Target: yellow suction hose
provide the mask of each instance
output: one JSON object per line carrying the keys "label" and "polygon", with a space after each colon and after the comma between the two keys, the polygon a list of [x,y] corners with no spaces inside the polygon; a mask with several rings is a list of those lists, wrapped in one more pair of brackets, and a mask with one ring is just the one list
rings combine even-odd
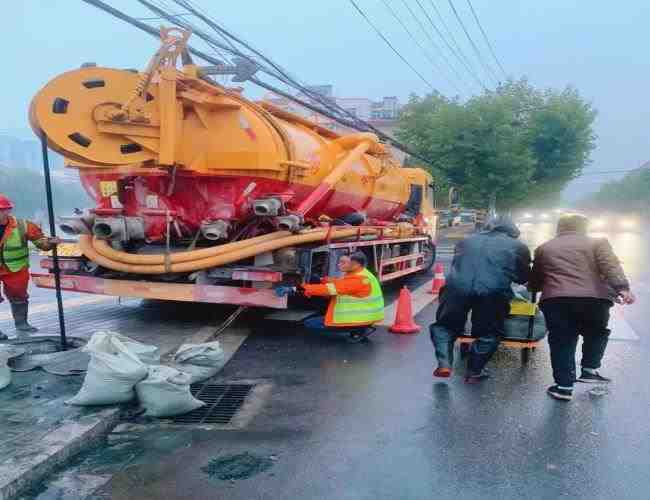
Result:
{"label": "yellow suction hose", "polygon": [[[110,248],[107,243],[94,239],[88,235],[81,235],[79,239],[79,246],[84,255],[92,261],[104,267],[116,271],[139,274],[157,274],[190,272],[228,264],[263,253],[290,246],[319,241],[326,239],[329,230],[325,228],[312,230],[296,235],[285,232],[278,232],[213,248],[175,254],[169,257],[179,256],[177,262],[172,261],[170,265],[164,265],[166,255],[137,256],[111,249],[110,258],[100,253],[97,247],[101,248],[102,252],[108,253],[106,247]],[[378,230],[373,228],[351,228],[349,229],[333,229],[330,233],[330,239],[339,239],[358,235],[377,234]],[[134,257],[148,257],[150,263],[143,264],[126,263]],[[214,251],[206,257],[207,250]],[[163,262],[163,264],[155,264],[150,262]],[[228,249],[215,252],[224,247]],[[197,257],[196,252],[201,252]],[[187,254],[193,254],[190,258]]]}
{"label": "yellow suction hose", "polygon": [[[278,231],[249,239],[207,248],[190,251],[179,252],[170,254],[169,259],[170,263],[178,263],[192,261],[219,255],[244,248],[250,245],[259,244],[268,241],[292,235],[290,231]],[[93,246],[96,252],[106,258],[122,263],[138,265],[160,265],[165,264],[166,255],[162,254],[140,255],[115,250],[104,240],[94,239]]]}

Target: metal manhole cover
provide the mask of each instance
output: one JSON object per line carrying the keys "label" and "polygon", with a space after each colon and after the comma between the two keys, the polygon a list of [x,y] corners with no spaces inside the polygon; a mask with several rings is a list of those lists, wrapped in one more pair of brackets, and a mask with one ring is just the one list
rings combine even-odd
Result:
{"label": "metal manhole cover", "polygon": [[255,386],[251,384],[193,384],[190,389],[193,396],[206,403],[206,406],[197,409],[191,412],[173,418],[172,421],[179,424],[218,424],[225,425],[230,423],[232,419],[243,405],[248,395]]}

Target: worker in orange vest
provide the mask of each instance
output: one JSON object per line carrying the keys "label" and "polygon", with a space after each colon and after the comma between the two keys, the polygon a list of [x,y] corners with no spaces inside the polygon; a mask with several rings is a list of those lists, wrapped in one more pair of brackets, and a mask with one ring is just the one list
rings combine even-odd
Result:
{"label": "worker in orange vest", "polygon": [[[305,284],[300,287],[300,291],[307,297],[331,297],[325,316],[319,316],[308,318],[305,322],[305,327],[316,330],[349,333],[350,341],[357,342],[363,340],[375,330],[370,326],[384,319],[384,302],[382,290],[378,280],[367,268],[367,259],[364,253],[356,252],[349,256],[341,256],[338,262],[338,269],[345,274],[340,278],[324,278],[320,284]],[[293,287],[278,287],[275,292],[281,296],[298,290]]]}
{"label": "worker in orange vest", "polygon": [[[29,254],[28,241],[32,242],[36,247],[42,250],[51,250],[61,241],[56,238],[47,238],[38,226],[28,221],[15,218],[11,213],[14,206],[9,198],[0,193],[0,284],[2,284],[3,292],[9,301],[16,326],[18,332],[32,333],[38,330],[27,322],[28,312]],[[0,340],[6,340],[7,336],[0,331]],[[0,295],[0,302],[4,301]]]}

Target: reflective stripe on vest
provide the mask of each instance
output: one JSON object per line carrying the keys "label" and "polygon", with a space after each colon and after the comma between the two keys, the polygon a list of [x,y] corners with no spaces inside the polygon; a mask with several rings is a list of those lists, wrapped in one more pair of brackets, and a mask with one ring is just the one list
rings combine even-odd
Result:
{"label": "reflective stripe on vest", "polygon": [[2,260],[7,267],[12,272],[17,272],[29,266],[29,252],[27,240],[25,234],[26,232],[24,220],[17,220],[17,226],[12,231],[4,243],[2,250]]}
{"label": "reflective stripe on vest", "polygon": [[384,301],[382,291],[379,282],[369,270],[365,269],[358,274],[364,277],[370,283],[371,289],[370,294],[366,297],[361,298],[348,295],[338,295],[334,306],[333,315],[333,325],[340,324],[352,325],[357,324],[368,324],[380,321],[384,319]]}

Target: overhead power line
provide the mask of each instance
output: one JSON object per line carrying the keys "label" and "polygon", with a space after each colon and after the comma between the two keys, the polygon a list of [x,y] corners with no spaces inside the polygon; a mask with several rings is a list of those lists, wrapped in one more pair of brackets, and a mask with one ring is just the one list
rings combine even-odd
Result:
{"label": "overhead power line", "polygon": [[431,6],[435,12],[441,25],[459,54],[465,62],[472,70],[472,72],[476,72],[472,61],[465,54],[462,48],[456,39],[452,30],[448,26],[443,15],[440,10],[436,4],[433,0],[428,0]]}
{"label": "overhead power line", "polygon": [[[185,8],[222,35],[227,37],[231,46],[237,51],[231,40],[235,41],[272,66],[279,75],[274,73],[267,73],[292,87],[319,104],[325,109],[344,120],[339,122],[347,126],[358,130],[374,132],[380,138],[388,142],[399,149],[407,147],[364,120],[359,119],[356,115],[332,100],[300,83],[283,68],[248,43],[227,30],[213,19],[197,10],[189,0],[173,0],[176,4]],[[205,33],[202,38],[206,39]],[[138,0],[143,2],[146,0]]]}
{"label": "overhead power line", "polygon": [[[293,95],[287,93],[266,82],[255,77],[248,79],[251,83],[292,101],[309,110],[331,119],[349,128],[366,131],[374,131],[379,138],[387,142],[408,155],[425,163],[434,164],[431,160],[416,153],[392,137],[378,130],[362,120],[350,121],[345,120],[341,116],[326,109],[320,108]],[[100,0],[81,0],[107,13],[140,29],[157,38],[161,35],[158,30],[132,17]],[[194,27],[197,35],[201,32],[201,37],[212,47],[214,43],[220,48],[244,58],[250,59],[246,54],[220,44],[196,27]],[[188,45],[186,51],[205,61],[215,65],[222,65],[222,61],[200,50]],[[265,68],[265,73],[283,81],[282,77]],[[169,14],[157,8],[158,14],[168,19]],[[186,26],[185,24],[180,24],[179,18],[170,18],[175,19],[175,23],[181,27]],[[146,0],[139,0],[144,4]]]}
{"label": "overhead power line", "polygon": [[371,27],[376,33],[389,47],[423,82],[433,90],[436,90],[435,86],[430,82],[399,52],[379,29],[370,19],[366,14],[358,5],[354,0],[348,0],[352,5]]}
{"label": "overhead power line", "polygon": [[[141,17],[139,18],[135,18],[136,20],[141,21],[157,21],[165,19],[162,17]],[[171,17],[181,17],[190,16],[193,14],[189,13],[182,13],[180,14],[172,14]]]}
{"label": "overhead power line", "polygon": [[483,36],[485,42],[488,47],[490,52],[494,59],[497,65],[503,74],[506,79],[508,76],[503,66],[498,58],[490,40],[486,33],[470,0],[466,0],[469,6],[472,14]]}
{"label": "overhead power line", "polygon": [[417,45],[436,71],[438,71],[448,83],[456,89],[460,94],[462,92],[456,83],[446,75],[437,61],[435,61],[429,52],[412,33],[396,12],[391,6],[388,0],[382,0],[385,6],[391,14],[393,18],[397,21],[406,32],[411,40]]}
{"label": "overhead power line", "polygon": [[434,29],[438,36],[443,42],[456,59],[460,62],[463,67],[467,70],[470,75],[478,84],[481,88],[486,89],[486,87],[479,77],[469,65],[467,65],[461,55],[456,52],[455,48],[451,45],[435,23],[429,14],[429,12],[425,9],[420,0],[415,0],[421,10],[425,15],[429,23]]}
{"label": "overhead power line", "polygon": [[450,68],[459,80],[464,81],[463,77],[460,74],[457,70],[454,65],[452,65],[447,57],[444,52],[431,36],[429,32],[424,25],[420,19],[410,7],[406,0],[402,0],[403,5],[404,5],[418,25],[436,51]]}
{"label": "overhead power line", "polygon": [[[224,39],[228,46],[225,47],[191,22],[181,21],[170,16],[161,8],[154,5],[148,0],[137,0],[153,12],[162,16],[177,26],[190,30],[198,37],[204,40],[214,49],[220,48],[229,51],[238,56],[250,60],[259,67],[261,71],[293,87],[320,104],[327,110],[340,117],[346,116],[350,119],[345,120],[346,127],[352,124],[352,128],[375,131],[381,133],[373,127],[358,120],[356,116],[320,95],[303,86],[290,76],[283,68],[247,43],[227,30],[211,19],[197,10],[187,0],[172,0],[177,4],[187,9],[192,14],[200,19],[213,29]],[[241,45],[263,60],[263,64],[257,61],[239,50],[233,41]],[[272,68],[266,67],[265,63],[269,64]]]}
{"label": "overhead power line", "polygon": [[499,80],[494,73],[491,67],[487,63],[484,58],[481,52],[468,31],[466,26],[454,5],[452,0],[447,0],[452,10],[454,15],[461,27],[474,51],[477,58],[486,71],[486,73],[498,83],[499,83]]}

